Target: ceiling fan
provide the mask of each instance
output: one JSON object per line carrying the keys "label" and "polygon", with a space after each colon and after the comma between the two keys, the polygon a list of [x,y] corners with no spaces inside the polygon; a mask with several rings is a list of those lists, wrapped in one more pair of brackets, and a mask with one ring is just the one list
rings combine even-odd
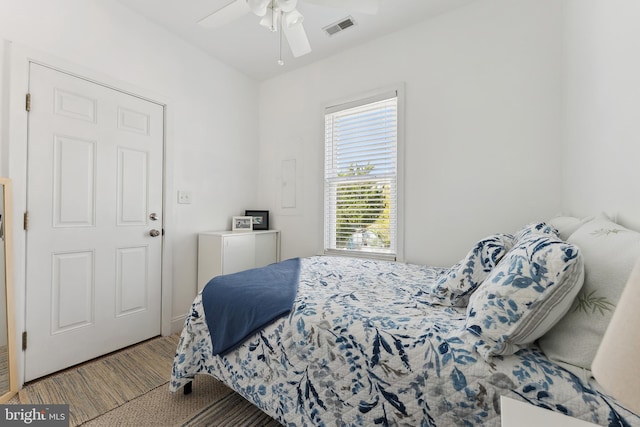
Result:
{"label": "ceiling fan", "polygon": [[[251,12],[262,19],[259,24],[274,32],[280,27],[290,47],[294,57],[299,57],[312,51],[304,28],[302,24],[304,17],[296,8],[298,0],[231,0],[224,6],[198,21],[199,25],[209,28],[219,28]],[[369,14],[377,14],[378,6],[378,0],[303,0],[308,3],[328,7],[344,9]]]}

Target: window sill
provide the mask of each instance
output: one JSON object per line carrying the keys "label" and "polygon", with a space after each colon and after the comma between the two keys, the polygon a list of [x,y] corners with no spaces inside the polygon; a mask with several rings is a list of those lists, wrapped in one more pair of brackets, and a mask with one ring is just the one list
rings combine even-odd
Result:
{"label": "window sill", "polygon": [[397,259],[396,254],[375,252],[372,250],[346,250],[328,249],[324,249],[324,255],[335,256],[340,256],[362,258],[373,259],[377,260],[390,261],[396,261]]}

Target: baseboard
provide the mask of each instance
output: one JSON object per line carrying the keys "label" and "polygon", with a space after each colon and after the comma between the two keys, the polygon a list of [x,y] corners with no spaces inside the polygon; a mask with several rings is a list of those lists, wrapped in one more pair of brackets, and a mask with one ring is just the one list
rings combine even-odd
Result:
{"label": "baseboard", "polygon": [[185,321],[187,317],[187,314],[185,314],[180,316],[172,318],[171,323],[171,334],[177,334],[181,332],[184,326]]}

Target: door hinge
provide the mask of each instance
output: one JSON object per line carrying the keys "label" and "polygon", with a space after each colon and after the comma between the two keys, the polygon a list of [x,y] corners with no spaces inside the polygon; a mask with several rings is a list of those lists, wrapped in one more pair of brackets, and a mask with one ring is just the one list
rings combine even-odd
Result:
{"label": "door hinge", "polygon": [[30,112],[31,108],[31,95],[32,94],[28,93],[26,94],[25,107],[25,108],[27,112]]}
{"label": "door hinge", "polygon": [[26,232],[28,230],[29,224],[29,215],[28,211],[26,211],[23,216],[23,228]]}
{"label": "door hinge", "polygon": [[27,347],[27,333],[25,330],[22,334],[22,350],[25,351],[26,351]]}

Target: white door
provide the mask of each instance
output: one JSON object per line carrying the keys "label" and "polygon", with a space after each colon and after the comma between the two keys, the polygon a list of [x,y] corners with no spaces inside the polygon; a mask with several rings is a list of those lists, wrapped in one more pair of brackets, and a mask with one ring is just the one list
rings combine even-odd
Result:
{"label": "white door", "polygon": [[26,315],[27,344],[25,364],[25,381],[31,380],[160,334],[161,322],[161,299],[163,107],[159,105],[87,80],[32,63],[30,67],[29,91],[31,95],[31,110],[29,114],[27,206],[29,221],[27,234]]}

